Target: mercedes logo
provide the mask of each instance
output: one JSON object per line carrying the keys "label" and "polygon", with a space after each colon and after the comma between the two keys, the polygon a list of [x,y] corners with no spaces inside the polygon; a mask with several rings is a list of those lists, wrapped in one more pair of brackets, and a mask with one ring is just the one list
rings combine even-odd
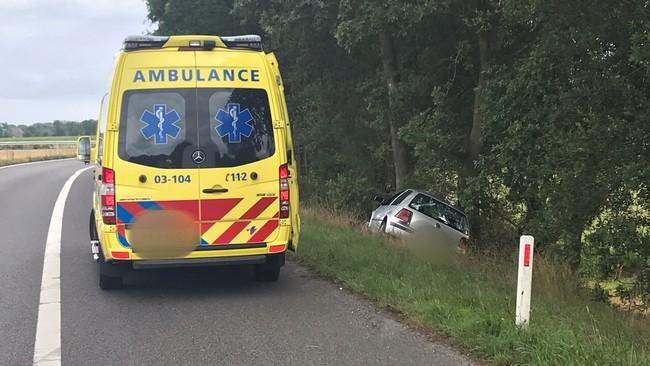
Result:
{"label": "mercedes logo", "polygon": [[192,159],[195,164],[200,164],[204,162],[206,158],[206,154],[201,150],[195,150],[192,154]]}

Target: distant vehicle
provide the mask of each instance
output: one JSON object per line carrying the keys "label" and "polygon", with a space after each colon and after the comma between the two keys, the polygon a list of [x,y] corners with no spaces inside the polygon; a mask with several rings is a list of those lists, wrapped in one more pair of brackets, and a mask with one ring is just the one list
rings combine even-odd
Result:
{"label": "distant vehicle", "polygon": [[407,188],[386,199],[376,195],[375,200],[381,205],[370,214],[369,228],[372,232],[385,233],[392,236],[402,237],[409,236],[418,232],[425,232],[438,233],[435,238],[442,238],[443,244],[459,248],[463,253],[467,249],[470,236],[468,219],[464,212],[443,198],[431,193]]}
{"label": "distant vehicle", "polygon": [[116,67],[110,89],[103,99],[96,137],[97,147],[91,151],[89,136],[81,138],[77,149],[81,160],[95,163],[93,207],[90,216],[91,249],[95,260],[99,262],[99,285],[102,289],[121,288],[123,275],[132,269],[253,264],[257,281],[277,281],[287,251],[298,248],[300,227],[298,187],[293,143],[281,77],[275,55],[263,51],[261,37],[254,35],[224,37],[200,35],[165,37],[147,36],[128,37],[116,59]]}

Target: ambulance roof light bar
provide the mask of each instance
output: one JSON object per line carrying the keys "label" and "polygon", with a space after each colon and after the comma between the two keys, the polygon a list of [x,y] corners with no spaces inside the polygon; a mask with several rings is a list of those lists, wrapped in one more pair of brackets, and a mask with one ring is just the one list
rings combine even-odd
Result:
{"label": "ambulance roof light bar", "polygon": [[222,36],[221,39],[228,48],[235,48],[248,49],[258,51],[263,51],[262,39],[261,36],[252,34],[250,35]]}
{"label": "ambulance roof light bar", "polygon": [[263,51],[262,38],[258,35],[246,35],[226,36],[220,37],[215,41],[216,36],[202,36],[206,38],[204,39],[200,36],[161,36],[141,35],[126,37],[123,44],[124,51],[131,51],[145,49],[157,49],[165,47],[181,47],[185,50],[189,50],[193,48],[203,48],[207,50],[211,50],[216,47],[224,47],[234,49],[244,49],[258,51]]}
{"label": "ambulance roof light bar", "polygon": [[166,36],[129,36],[124,39],[123,46],[124,50],[132,50],[154,48],[161,48],[170,38]]}

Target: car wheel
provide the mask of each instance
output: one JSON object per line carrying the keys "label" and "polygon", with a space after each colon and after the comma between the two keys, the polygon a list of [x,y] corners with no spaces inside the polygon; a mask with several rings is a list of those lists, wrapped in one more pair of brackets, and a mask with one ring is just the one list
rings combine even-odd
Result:
{"label": "car wheel", "polygon": [[255,277],[256,281],[261,282],[275,282],[279,279],[280,269],[281,268],[271,269],[260,269],[256,268],[255,271]]}

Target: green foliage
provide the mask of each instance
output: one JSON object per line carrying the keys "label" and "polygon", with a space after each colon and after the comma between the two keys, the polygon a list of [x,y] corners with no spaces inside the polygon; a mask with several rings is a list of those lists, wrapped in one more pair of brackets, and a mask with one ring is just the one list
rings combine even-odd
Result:
{"label": "green foliage", "polygon": [[191,4],[183,0],[147,0],[150,20],[158,25],[157,34],[206,34],[229,35],[240,34],[246,31],[257,31],[257,29],[251,29],[249,24],[242,24],[240,18],[233,15],[233,0],[193,0]]}
{"label": "green foliage", "polygon": [[315,181],[312,177],[306,177],[301,183],[301,189],[304,188],[311,193],[303,202],[318,207],[326,207],[331,210],[337,212],[344,212],[358,220],[367,220],[369,216],[368,214],[374,207],[374,202],[372,199],[377,193],[369,183],[367,178],[352,175],[344,173],[340,173],[335,177],[324,182],[320,180]]}
{"label": "green foliage", "polygon": [[[528,233],[536,236],[540,251],[570,265],[589,280],[601,280],[615,276],[616,268],[624,268],[637,290],[647,288],[642,281],[650,266],[646,231],[647,221],[629,210],[650,211],[650,146],[650,50],[650,9],[647,2],[598,0],[587,3],[556,0],[495,1],[427,0],[393,1],[344,0],[334,1],[308,0],[148,0],[149,18],[158,25],[157,33],[202,34],[262,33],[267,49],[276,50],[284,77],[301,175],[301,198],[366,217],[372,207],[371,196],[396,182],[389,122],[398,128],[398,138],[405,143],[410,173],[408,185],[441,192],[462,205],[480,230],[472,233],[484,251],[513,251],[518,234]],[[395,44],[397,83],[389,96],[379,39],[380,34],[389,35]],[[478,126],[478,136],[472,141],[471,132]]]}
{"label": "green foliage", "polygon": [[69,121],[62,121],[56,120],[52,122],[42,123],[36,123],[29,125],[16,125],[5,123],[0,124],[0,138],[5,137],[36,137],[59,136],[77,136],[88,135],[92,136],[96,133],[97,120],[85,120],[81,122]]}
{"label": "green foliage", "polygon": [[[338,20],[335,34],[341,45],[349,50],[360,44],[364,46],[368,44],[369,38],[376,37],[379,32],[387,28],[398,37],[411,35],[414,28],[440,6],[438,2],[417,0],[413,1],[375,0],[340,0],[338,10]],[[371,38],[370,42],[375,41]]]}
{"label": "green foliage", "polygon": [[632,285],[625,288],[626,297],[647,297],[650,289],[648,281],[650,250],[650,213],[639,205],[638,196],[632,196],[628,208],[622,211],[608,210],[602,213],[593,223],[585,236],[585,247],[582,254],[583,258],[583,265],[581,269],[588,277],[600,280],[612,279],[637,279]]}
{"label": "green foliage", "polygon": [[5,122],[6,123],[0,123],[0,138],[9,137],[11,136],[11,132],[10,129],[9,124]]}
{"label": "green foliage", "polygon": [[[511,63],[493,69],[486,104],[490,106],[487,112],[486,139],[492,151],[484,156],[482,173],[489,176],[498,175],[509,189],[508,201],[523,202],[527,209],[521,228],[536,233],[537,237],[550,245],[553,253],[577,266],[580,262],[583,231],[606,209],[625,210],[628,204],[623,197],[633,191],[646,189],[638,179],[640,173],[647,170],[647,144],[642,141],[648,133],[647,121],[648,97],[635,75],[636,66],[629,63],[630,38],[636,37],[627,24],[637,16],[625,5],[613,12],[609,1],[595,2],[580,13],[576,4],[550,1],[538,5],[536,11],[540,17],[537,36],[528,47],[528,52]],[[612,245],[625,238],[619,226],[613,225],[603,229],[609,233]]]}

